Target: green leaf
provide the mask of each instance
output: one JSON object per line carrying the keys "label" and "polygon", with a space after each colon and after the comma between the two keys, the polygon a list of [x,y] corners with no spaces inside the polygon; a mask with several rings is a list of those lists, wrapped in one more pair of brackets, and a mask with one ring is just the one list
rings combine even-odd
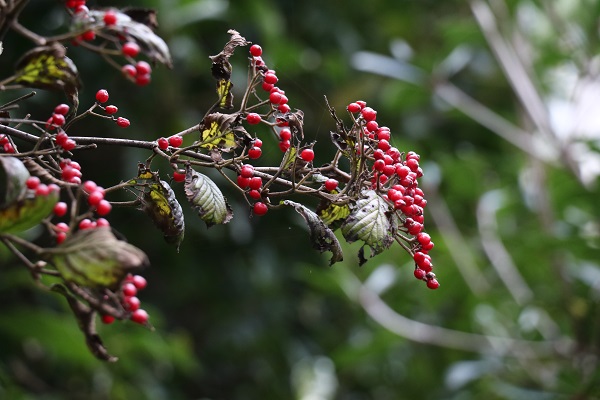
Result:
{"label": "green leaf", "polygon": [[313,247],[321,252],[328,251],[332,251],[332,256],[330,260],[330,266],[337,262],[343,260],[343,254],[340,244],[332,230],[328,228],[324,222],[320,219],[318,215],[301,204],[288,200],[283,200],[282,204],[293,207],[304,219],[309,227],[310,237]]}
{"label": "green leaf", "polygon": [[163,233],[166,242],[175,245],[178,251],[181,243],[184,237],[185,226],[182,208],[175,196],[175,194],[169,184],[161,179],[157,182],[149,185],[142,198],[142,208],[145,213],[150,216],[154,223]]}
{"label": "green leaf", "polygon": [[18,233],[29,229],[39,224],[42,220],[50,215],[59,199],[59,195],[58,191],[53,191],[45,196],[37,196],[20,200],[12,203],[0,209],[0,233]]}
{"label": "green leaf", "polygon": [[[349,242],[360,240],[371,248],[371,257],[375,256],[391,246],[394,240],[394,233],[396,229],[396,224],[395,220],[391,218],[391,212],[387,203],[373,190],[363,191],[361,197],[355,204],[351,206],[351,212],[341,228],[345,239]],[[359,253],[360,265],[364,264],[366,260],[363,255],[363,247]]]}
{"label": "green leaf", "polygon": [[192,206],[198,213],[201,219],[206,223],[209,228],[215,224],[225,224],[233,217],[233,213],[225,198],[216,184],[208,177],[188,167],[186,172],[185,187],[185,192],[188,200]]}
{"label": "green leaf", "polygon": [[30,176],[29,172],[21,160],[15,157],[0,157],[0,207],[17,201],[24,198],[27,190],[26,181]]}
{"label": "green leaf", "polygon": [[118,240],[114,235],[109,227],[101,227],[92,229],[80,230],[70,236],[61,244],[55,248],[45,250],[48,254],[52,255],[51,262],[61,274],[64,279],[82,286],[94,288],[105,287],[115,289],[127,274],[149,264],[146,254],[138,248],[124,241]]}
{"label": "green leaf", "polygon": [[25,54],[20,60],[17,65],[17,71],[15,75],[15,82],[24,86],[49,90],[55,90],[64,91],[71,102],[76,106],[78,105],[78,90],[81,85],[79,79],[78,71],[71,59],[66,56],[66,49],[57,42],[49,46],[43,46],[37,47]]}
{"label": "green leaf", "polygon": [[26,182],[30,175],[22,161],[14,157],[0,157],[0,189],[2,204],[0,207],[0,233],[18,233],[29,229],[37,225],[45,218],[52,213],[53,208],[59,199],[59,195],[58,191],[53,191],[47,195],[43,196],[39,195],[35,196],[27,191]]}

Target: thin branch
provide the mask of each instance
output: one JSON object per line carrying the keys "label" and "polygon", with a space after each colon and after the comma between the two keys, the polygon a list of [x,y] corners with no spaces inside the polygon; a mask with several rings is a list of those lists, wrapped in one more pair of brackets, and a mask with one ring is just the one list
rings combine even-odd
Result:
{"label": "thin branch", "polygon": [[354,277],[358,286],[358,302],[370,316],[383,327],[400,336],[419,343],[460,350],[473,352],[516,357],[522,359],[532,359],[555,355],[567,356],[572,351],[574,344],[570,339],[564,338],[546,341],[532,341],[502,337],[482,335],[454,330],[424,323],[410,319],[394,311],[374,292],[363,285]]}
{"label": "thin branch", "polygon": [[441,234],[449,252],[464,280],[472,292],[477,296],[481,296],[490,289],[490,285],[486,278],[480,271],[469,247],[443,197],[438,194],[436,188],[431,187],[427,187],[427,192],[429,200],[428,209],[434,221],[436,226]]}
{"label": "thin branch", "polygon": [[494,195],[489,192],[481,196],[477,209],[477,220],[482,246],[493,266],[504,284],[514,299],[519,305],[523,305],[527,303],[533,298],[534,294],[521,275],[510,254],[497,234],[496,211],[495,201],[488,196]]}
{"label": "thin branch", "polygon": [[435,94],[455,108],[462,112],[475,121],[484,126],[518,148],[522,151],[536,158],[548,163],[555,161],[558,156],[555,149],[547,146],[543,148],[535,145],[533,136],[528,132],[512,124],[505,119],[471,97],[454,85],[448,82],[443,82],[436,85],[434,89]]}

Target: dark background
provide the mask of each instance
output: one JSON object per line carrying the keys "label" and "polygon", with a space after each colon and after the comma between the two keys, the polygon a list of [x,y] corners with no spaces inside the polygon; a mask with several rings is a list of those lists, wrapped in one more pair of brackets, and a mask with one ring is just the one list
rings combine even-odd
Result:
{"label": "dark background", "polygon": [[[330,153],[329,132],[334,126],[323,100],[325,94],[341,116],[347,103],[361,98],[378,111],[378,122],[391,128],[393,144],[401,150],[420,153],[428,208],[425,226],[437,245],[431,252],[442,287],[433,292],[413,278],[411,260],[398,245],[359,268],[355,254],[359,246],[344,244],[345,260],[329,269],[326,256],[312,250],[302,221],[292,210],[280,210],[255,219],[235,192],[222,185],[236,215],[230,224],[209,229],[185,206],[187,234],[179,252],[166,245],[145,214],[129,209],[114,209],[110,222],[150,256],[152,267],[143,273],[150,285],[139,295],[156,329],[153,333],[129,322],[99,327],[108,349],[120,359],[111,365],[92,358],[63,299],[34,287],[26,270],[0,248],[0,398],[13,399],[450,399],[599,399],[598,363],[600,274],[597,173],[597,106],[598,2],[508,1],[504,2],[415,0],[339,1],[137,1],[130,4],[158,9],[159,32],[172,49],[174,70],[156,66],[151,86],[139,88],[126,81],[96,55],[71,46],[68,55],[76,62],[85,86],[81,94],[81,108],[91,105],[95,91],[104,87],[132,126],[125,131],[104,120],[89,118],[74,127],[72,135],[152,139],[167,136],[198,123],[215,98],[208,56],[220,52],[232,27],[263,48],[265,61],[275,69],[292,107],[304,110],[306,138],[316,141],[316,155]],[[142,151],[108,147],[76,155],[86,177],[106,186],[135,175],[137,163],[149,155]],[[58,2],[31,1],[20,22],[39,34],[54,35],[69,29],[65,12]],[[5,39],[0,65],[2,76],[9,75],[17,58],[33,45],[11,32]],[[54,93],[41,93],[28,102],[28,113],[46,116],[63,99]],[[238,101],[247,75],[244,55],[233,60]],[[506,59],[503,68],[492,48],[502,39],[522,62]],[[530,142],[520,149],[499,135],[498,120],[508,123],[508,133]],[[263,162],[277,164],[281,153],[275,144],[265,140]],[[445,97],[446,83],[485,106],[479,110],[463,97]],[[489,10],[495,15],[495,25],[487,18],[479,25],[472,10]],[[518,91],[531,82],[534,95],[525,98]],[[96,1],[89,6],[120,6],[118,2]],[[530,155],[544,148],[551,149],[549,158]],[[544,105],[537,115],[527,108],[537,101]],[[536,116],[551,122],[545,134]],[[486,337],[512,338],[509,342],[487,341]],[[181,202],[185,203],[182,187],[174,185]],[[0,92],[0,104],[12,95]],[[497,32],[484,36],[481,28]],[[520,64],[528,73],[518,76]],[[160,166],[166,177],[170,167]]]}

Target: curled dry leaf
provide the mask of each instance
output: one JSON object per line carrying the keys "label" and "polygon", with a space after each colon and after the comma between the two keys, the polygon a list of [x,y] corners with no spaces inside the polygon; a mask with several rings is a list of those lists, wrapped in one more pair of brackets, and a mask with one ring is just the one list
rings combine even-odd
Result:
{"label": "curled dry leaf", "polygon": [[332,255],[330,262],[330,266],[337,262],[343,260],[343,253],[340,244],[332,230],[322,221],[317,214],[301,204],[288,200],[283,200],[282,204],[293,207],[304,219],[309,229],[310,238],[313,248],[321,252],[327,251],[331,251]]}

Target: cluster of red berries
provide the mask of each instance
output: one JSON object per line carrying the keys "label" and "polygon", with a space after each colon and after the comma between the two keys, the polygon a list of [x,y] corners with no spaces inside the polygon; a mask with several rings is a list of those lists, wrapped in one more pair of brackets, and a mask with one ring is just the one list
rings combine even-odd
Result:
{"label": "cluster of red berries", "polygon": [[173,135],[168,138],[162,137],[160,137],[157,141],[157,145],[162,151],[167,150],[170,146],[176,148],[177,148],[181,146],[183,142],[183,138],[179,135]]}
{"label": "cluster of red berries", "polygon": [[254,168],[251,164],[246,164],[241,167],[237,180],[237,183],[239,187],[246,190],[247,196],[256,201],[253,205],[253,211],[255,215],[261,216],[266,214],[268,210],[268,206],[264,202],[256,200],[261,200],[262,196],[261,190],[263,185],[262,178],[254,175]]}
{"label": "cluster of red berries", "polygon": [[113,115],[118,112],[118,107],[114,105],[101,106],[109,100],[109,95],[108,91],[104,89],[99,89],[95,96],[97,103],[108,115],[112,117],[115,122],[119,127],[126,128],[130,126],[130,122],[127,118],[121,117],[114,118]]}
{"label": "cluster of red berries", "polygon": [[[121,304],[126,310],[130,312],[130,320],[136,323],[143,325],[147,324],[149,317],[148,313],[144,310],[140,308],[141,302],[137,296],[138,292],[147,286],[147,282],[145,278],[139,275],[134,275],[128,274],[122,284],[119,292],[119,296],[121,300]],[[102,322],[106,324],[110,324],[114,322],[116,318],[111,315],[102,315],[101,318]]]}
{"label": "cluster of red berries", "polygon": [[66,121],[66,116],[70,109],[69,105],[63,103],[56,106],[51,116],[46,122],[46,130],[49,132],[56,130],[58,131],[55,137],[55,141],[58,146],[62,147],[65,151],[69,151],[73,150],[77,146],[76,141],[70,138],[67,134],[62,128]]}
{"label": "cluster of red berries", "polygon": [[[141,60],[133,64],[126,64],[121,69],[123,75],[128,79],[132,81],[139,86],[145,86],[151,82],[151,76],[152,68],[148,62]],[[135,57],[131,54],[138,54],[140,50],[138,45],[134,42],[128,42],[123,45],[122,50],[123,54],[130,57]]]}
{"label": "cluster of red berries", "polygon": [[9,136],[4,135],[0,135],[0,145],[4,153],[12,154],[16,152],[16,150],[11,142],[8,137]]}
{"label": "cluster of red berries", "polygon": [[[262,79],[261,86],[263,90],[269,94],[269,101],[272,111],[276,111],[284,114],[290,112],[291,108],[288,104],[289,100],[285,94],[285,91],[276,86],[279,80],[275,71],[267,67],[262,57],[263,51],[260,45],[255,44],[250,47],[249,52],[252,57],[251,62],[252,66],[260,72]],[[277,126],[282,128],[279,132],[279,138],[280,140],[279,147],[283,153],[291,147],[291,141],[292,133],[287,127],[288,123],[280,118],[277,122]],[[245,120],[250,124],[258,124],[261,120],[261,116],[256,113],[249,113]]]}
{"label": "cluster of red berries", "polygon": [[[353,114],[358,114],[355,125],[359,130],[358,134],[362,137],[364,145],[363,152],[373,160],[371,181],[372,187],[382,193],[382,197],[389,202],[393,209],[402,213],[403,230],[413,237],[409,241],[415,265],[414,275],[417,279],[424,280],[429,288],[436,289],[440,286],[433,271],[433,265],[428,253],[434,246],[429,234],[423,232],[424,226],[424,209],[427,204],[422,189],[418,187],[418,179],[423,176],[423,171],[419,165],[420,157],[417,153],[411,151],[405,154],[401,152],[390,144],[391,132],[389,128],[384,126],[379,126],[376,120],[377,112],[362,101],[357,101],[347,105],[347,110]],[[357,148],[357,152],[362,150]]]}
{"label": "cluster of red berries", "polygon": [[[112,204],[104,198],[105,194],[104,188],[97,185],[94,181],[88,180],[81,185],[82,194],[87,195],[87,202],[91,211],[100,217],[104,217],[110,213],[112,209]],[[59,164],[61,171],[61,180],[71,183],[81,184],[81,166],[75,161],[68,159],[63,159]],[[110,226],[109,222],[103,218],[99,218],[95,221],[88,218],[83,218],[78,225],[78,229],[88,229],[97,227]],[[65,240],[70,228],[66,223],[62,222],[55,225],[56,239],[57,243],[61,243]],[[61,201],[56,204],[53,211],[55,216],[62,217],[66,215],[68,208],[66,203]]]}
{"label": "cluster of red berries", "polygon": [[60,191],[60,187],[55,184],[51,184],[47,185],[41,182],[40,178],[36,176],[30,176],[26,181],[26,187],[36,196],[47,196],[51,193]]}

